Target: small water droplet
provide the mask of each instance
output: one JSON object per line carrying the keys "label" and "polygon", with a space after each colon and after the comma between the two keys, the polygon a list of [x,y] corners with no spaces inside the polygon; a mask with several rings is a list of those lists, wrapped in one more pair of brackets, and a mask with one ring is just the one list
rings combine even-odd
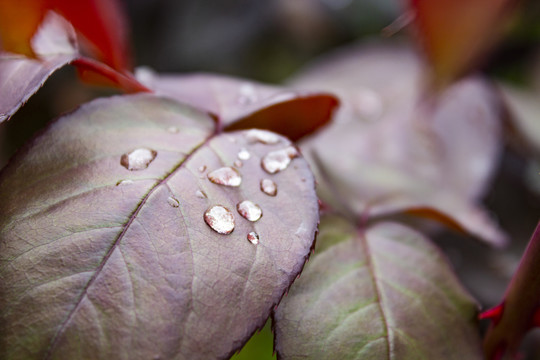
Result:
{"label": "small water droplet", "polygon": [[157,151],[145,148],[139,148],[121,156],[120,162],[122,166],[131,171],[141,170],[146,169],[149,165],[155,158],[157,155]]}
{"label": "small water droplet", "polygon": [[286,147],[286,148],[270,152],[262,158],[261,164],[264,170],[270,174],[274,174],[278,172],[286,169],[289,165],[292,159],[298,156],[298,152],[295,147],[291,146]]}
{"label": "small water droplet", "polygon": [[208,177],[210,181],[216,184],[227,186],[238,187],[242,183],[242,178],[240,174],[236,169],[229,167],[223,167],[208,173]]}
{"label": "small water droplet", "polygon": [[127,179],[123,180],[121,180],[116,183],[116,186],[121,186],[126,185],[133,184],[133,180]]}
{"label": "small water droplet", "polygon": [[258,220],[262,217],[262,209],[256,204],[249,200],[245,200],[237,204],[237,209],[240,214],[241,215],[248,220],[254,222]]}
{"label": "small water droplet", "polygon": [[275,182],[269,179],[262,179],[260,183],[260,189],[266,194],[270,196],[276,196],[277,194],[277,186]]}
{"label": "small water droplet", "polygon": [[206,170],[206,167],[207,166],[203,165],[199,167],[198,170],[198,171],[202,173]]}
{"label": "small water droplet", "polygon": [[171,126],[166,130],[170,133],[171,133],[175,134],[179,132],[179,128],[175,126]]}
{"label": "small water droplet", "polygon": [[197,190],[195,194],[196,194],[197,197],[203,199],[207,198],[206,192],[205,194],[203,191],[199,190]]}
{"label": "small water droplet", "polygon": [[249,151],[245,148],[241,148],[237,155],[239,160],[244,160],[244,161],[249,159],[251,155],[250,155]]}
{"label": "small water droplet", "polygon": [[247,139],[251,142],[253,143],[258,142],[266,144],[275,144],[279,142],[280,141],[280,137],[276,134],[269,131],[256,129],[250,129],[246,134]]}
{"label": "small water droplet", "polygon": [[234,162],[234,166],[238,168],[241,168],[243,165],[242,161],[238,160],[235,160]]}
{"label": "small water droplet", "polygon": [[234,216],[228,209],[220,205],[216,205],[211,207],[206,211],[204,215],[204,219],[208,226],[218,233],[223,234],[230,234],[234,229],[235,225]]}
{"label": "small water droplet", "polygon": [[248,242],[249,240],[252,244],[257,245],[259,242],[259,235],[255,232],[249,232],[247,236]]}
{"label": "small water droplet", "polygon": [[245,83],[240,86],[239,91],[238,103],[241,105],[247,105],[253,103],[257,101],[257,94],[256,89],[253,84],[247,83]]}
{"label": "small water droplet", "polygon": [[179,201],[175,198],[171,196],[169,197],[168,197],[167,201],[169,205],[176,208],[177,207],[179,207]]}

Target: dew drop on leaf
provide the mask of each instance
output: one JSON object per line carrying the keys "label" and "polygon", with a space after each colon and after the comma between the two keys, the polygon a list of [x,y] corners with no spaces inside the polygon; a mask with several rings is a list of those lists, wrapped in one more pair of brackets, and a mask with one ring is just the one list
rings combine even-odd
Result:
{"label": "dew drop on leaf", "polygon": [[249,151],[245,148],[241,148],[237,155],[239,159],[244,161],[249,159],[251,155],[250,155]]}
{"label": "dew drop on leaf", "polygon": [[234,166],[238,168],[241,168],[243,165],[242,161],[238,160],[235,160],[234,162]]}
{"label": "dew drop on leaf", "polygon": [[246,134],[247,139],[252,143],[261,142],[259,143],[268,144],[275,144],[279,142],[280,141],[280,137],[276,134],[273,133],[269,131],[256,129],[250,129]]}
{"label": "dew drop on leaf", "polygon": [[179,201],[175,198],[171,196],[169,197],[168,197],[167,201],[169,205],[176,208],[177,207],[179,207]]}
{"label": "dew drop on leaf", "polygon": [[179,132],[179,128],[175,126],[171,126],[166,130],[170,133],[171,133],[175,134]]}
{"label": "dew drop on leaf", "polygon": [[204,199],[207,198],[206,192],[205,194],[203,191],[199,190],[197,190],[195,194],[198,198]]}
{"label": "dew drop on leaf", "polygon": [[260,219],[262,215],[262,209],[256,204],[249,200],[245,200],[237,204],[237,209],[240,214],[241,215],[248,220],[254,222]]}
{"label": "dew drop on leaf", "polygon": [[157,155],[157,151],[145,148],[140,148],[127,153],[122,155],[120,162],[122,166],[131,171],[141,170],[146,169],[149,165],[155,158]]}
{"label": "dew drop on leaf", "polygon": [[120,186],[133,184],[133,180],[127,179],[123,180],[121,180],[116,183],[116,186]]}
{"label": "dew drop on leaf", "polygon": [[259,235],[255,232],[249,232],[247,236],[248,242],[249,240],[252,244],[257,245],[259,242]]}
{"label": "dew drop on leaf", "polygon": [[198,171],[202,173],[206,170],[206,167],[207,166],[203,165],[199,167],[198,170]]}
{"label": "dew drop on leaf", "polygon": [[240,186],[241,182],[242,182],[242,178],[240,174],[236,169],[229,167],[223,167],[209,173],[207,176],[210,181],[216,184],[227,186],[236,187]]}
{"label": "dew drop on leaf", "polygon": [[230,234],[234,229],[235,225],[234,216],[228,209],[220,205],[216,205],[209,208],[204,214],[204,219],[208,226],[218,233],[223,234]]}
{"label": "dew drop on leaf", "polygon": [[276,196],[277,194],[277,186],[275,182],[269,179],[262,179],[260,183],[260,187],[261,191],[267,195],[272,196]]}
{"label": "dew drop on leaf", "polygon": [[257,101],[257,95],[255,87],[251,84],[249,83],[245,83],[240,86],[238,99],[238,103],[241,105],[247,105],[253,103]]}
{"label": "dew drop on leaf", "polygon": [[273,174],[286,169],[289,165],[292,159],[298,156],[298,152],[295,147],[291,146],[278,150],[270,152],[264,156],[261,162],[262,167],[267,173]]}

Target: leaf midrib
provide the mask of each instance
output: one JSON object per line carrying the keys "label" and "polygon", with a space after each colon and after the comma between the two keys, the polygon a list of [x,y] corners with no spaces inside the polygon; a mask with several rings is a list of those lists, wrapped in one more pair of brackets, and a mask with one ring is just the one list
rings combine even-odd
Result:
{"label": "leaf midrib", "polygon": [[187,154],[184,159],[173,168],[170,173],[165,176],[162,180],[158,182],[152,187],[150,189],[139,203],[128,220],[120,234],[116,238],[82,291],[74,306],[60,326],[53,337],[44,355],[43,360],[50,360],[54,350],[67,325],[71,320],[79,307],[80,304],[87,294],[88,290],[92,285],[105,266],[108,260],[116,249],[130,227],[137,217],[140,211],[144,206],[152,194],[163,184],[167,184],[168,180],[176,174],[182,167],[199,149],[207,144],[213,137],[217,135],[217,131],[215,130],[202,142],[193,148],[192,151]]}

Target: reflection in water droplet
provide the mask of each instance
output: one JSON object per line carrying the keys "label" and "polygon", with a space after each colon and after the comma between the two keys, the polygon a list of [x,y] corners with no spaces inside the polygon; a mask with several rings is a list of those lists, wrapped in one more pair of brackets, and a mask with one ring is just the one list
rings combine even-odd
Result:
{"label": "reflection in water droplet", "polygon": [[256,204],[249,200],[245,200],[237,204],[237,209],[240,214],[245,218],[250,221],[254,222],[260,219],[262,215],[262,209]]}
{"label": "reflection in water droplet", "polygon": [[208,226],[218,233],[223,234],[230,234],[234,230],[235,224],[234,217],[232,213],[226,208],[220,205],[215,205],[210,208],[206,211],[204,215],[204,219]]}
{"label": "reflection in water droplet", "polygon": [[126,185],[133,184],[133,180],[127,179],[125,180],[121,180],[116,183],[116,186]]}
{"label": "reflection in water droplet", "polygon": [[247,236],[248,242],[249,240],[252,244],[257,245],[259,242],[259,235],[255,232],[249,232]]}
{"label": "reflection in water droplet", "polygon": [[262,191],[266,194],[270,196],[276,196],[277,194],[277,186],[275,182],[269,179],[262,179],[260,183],[260,187]]}
{"label": "reflection in water droplet", "polygon": [[170,133],[171,133],[175,134],[179,132],[179,128],[175,126],[171,126],[166,130]]}
{"label": "reflection in water droplet", "polygon": [[149,165],[155,158],[157,156],[157,152],[153,150],[145,148],[142,148],[131,151],[130,153],[124,154],[121,157],[120,163],[127,169],[133,171],[146,169]]}
{"label": "reflection in water droplet", "polygon": [[255,87],[251,84],[249,83],[245,83],[240,86],[239,91],[238,103],[241,105],[247,105],[257,101],[257,95]]}
{"label": "reflection in water droplet", "polygon": [[196,194],[197,197],[203,199],[207,198],[206,192],[205,194],[203,191],[199,190],[197,190],[195,194]]}
{"label": "reflection in water droplet", "polygon": [[242,178],[240,174],[236,169],[229,167],[223,167],[218,169],[211,172],[207,175],[210,181],[216,184],[227,186],[238,187],[242,183]]}
{"label": "reflection in water droplet", "polygon": [[176,208],[177,207],[179,207],[179,201],[175,198],[171,196],[172,197],[168,197],[167,201],[169,205]]}
{"label": "reflection in water droplet", "polygon": [[243,165],[242,161],[238,160],[235,160],[234,162],[234,166],[238,168],[241,168]]}
{"label": "reflection in water droplet", "polygon": [[280,141],[280,137],[276,134],[269,131],[256,129],[250,129],[246,134],[247,139],[251,142],[253,143],[258,142],[266,144],[275,144],[279,142]]}
{"label": "reflection in water droplet", "polygon": [[207,166],[203,165],[199,167],[198,170],[198,171],[202,173],[206,170],[206,167]]}
{"label": "reflection in water droplet", "polygon": [[270,174],[274,174],[278,172],[286,169],[289,165],[292,159],[298,156],[298,152],[295,147],[290,146],[280,150],[273,151],[264,156],[261,162],[263,169]]}
{"label": "reflection in water droplet", "polygon": [[240,160],[244,160],[244,161],[249,159],[251,155],[250,154],[248,150],[244,148],[241,148],[237,155]]}

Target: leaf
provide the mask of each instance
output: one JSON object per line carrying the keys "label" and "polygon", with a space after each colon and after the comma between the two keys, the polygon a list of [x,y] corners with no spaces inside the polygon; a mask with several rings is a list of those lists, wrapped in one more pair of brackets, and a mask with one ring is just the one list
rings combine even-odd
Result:
{"label": "leaf", "polygon": [[35,55],[32,43],[34,34],[48,11],[55,11],[68,20],[75,28],[89,46],[88,50],[100,60],[116,70],[121,71],[130,69],[130,54],[126,20],[117,0],[81,0],[77,1],[63,0],[23,0],[19,1],[5,0],[0,0],[0,38],[4,50],[29,56]]}
{"label": "leaf", "polygon": [[[494,245],[505,243],[505,235],[493,222],[478,203],[491,179],[501,148],[501,111],[499,102],[492,89],[479,78],[470,78],[457,83],[442,93],[435,104],[421,101],[421,65],[408,47],[391,45],[370,45],[347,49],[320,61],[291,81],[298,88],[319,88],[334,92],[339,96],[342,104],[333,124],[327,130],[301,143],[303,151],[310,161],[319,181],[318,193],[322,200],[352,217],[381,217],[401,213],[440,218],[451,218],[470,233]],[[418,212],[414,209],[431,209]]]}
{"label": "leaf", "polygon": [[483,313],[480,317],[494,319],[485,336],[484,347],[486,359],[493,360],[502,359],[505,354],[509,354],[515,357],[518,353],[520,344],[528,331],[532,328],[540,326],[540,279],[538,275],[540,260],[540,222],[539,222],[524,253],[519,266],[508,287],[500,305]]}
{"label": "leaf", "polygon": [[327,124],[338,104],[338,100],[332,94],[309,91],[294,91],[274,86],[267,85],[235,78],[212,74],[196,74],[173,76],[158,76],[150,70],[145,68],[140,68],[136,73],[138,80],[158,94],[172,98],[181,102],[189,103],[213,114],[219,119],[221,127],[226,131],[232,131],[252,128],[267,129],[282,134],[295,141],[314,132]]}
{"label": "leaf", "polygon": [[34,50],[40,59],[31,59],[7,53],[0,53],[0,94],[0,122],[8,119],[41,87],[49,76],[57,70],[70,62],[78,56],[78,52],[74,38],[73,28],[61,17],[53,13],[49,13],[35,37],[34,44]]}
{"label": "leaf", "polygon": [[0,99],[0,122],[7,120],[37,91],[54,72],[67,64],[71,63],[76,66],[84,79],[91,83],[116,87],[128,92],[150,91],[138,82],[133,75],[126,71],[120,72],[113,69],[104,64],[80,55],[72,26],[64,19],[53,12],[48,12],[40,28],[32,40],[32,47],[38,58],[33,59],[7,53],[0,53],[0,91],[3,95]]}
{"label": "leaf", "polygon": [[381,223],[360,232],[340,217],[328,216],[322,219],[315,253],[299,278],[274,313],[275,345],[279,359],[297,359],[482,359],[481,344],[475,320],[476,304],[459,283],[442,254],[426,239],[417,232],[396,223]]}
{"label": "leaf", "polygon": [[[291,156],[288,168],[272,175],[261,169],[261,157],[290,145],[288,140],[272,133],[264,133],[278,142],[267,144],[255,141],[260,134],[245,131],[217,134],[211,117],[190,107],[150,95],[134,95],[97,100],[58,120],[10,161],[0,177],[0,359],[36,358],[49,359],[188,359],[227,358],[242,346],[258,328],[263,326],[270,312],[302,268],[311,248],[318,222],[318,204],[314,189],[314,180],[307,164],[298,154]],[[205,223],[204,213],[217,204],[230,209],[236,225],[230,235],[220,235]],[[224,166],[235,166],[242,179],[240,186],[223,186],[209,181],[209,173]],[[262,218],[254,223],[245,219],[235,209],[242,200],[251,200],[262,208]],[[273,180],[279,189],[276,196],[268,196],[260,190],[260,181],[265,178]],[[254,230],[259,236],[258,246],[249,242],[247,235]],[[236,161],[242,147],[243,165]]]}
{"label": "leaf", "polygon": [[436,87],[446,86],[472,69],[481,57],[489,50],[499,37],[517,1],[513,0],[469,0],[465,1],[445,0],[432,1],[428,0],[409,0],[411,8],[415,11],[415,23],[418,37],[432,68],[432,81]]}

